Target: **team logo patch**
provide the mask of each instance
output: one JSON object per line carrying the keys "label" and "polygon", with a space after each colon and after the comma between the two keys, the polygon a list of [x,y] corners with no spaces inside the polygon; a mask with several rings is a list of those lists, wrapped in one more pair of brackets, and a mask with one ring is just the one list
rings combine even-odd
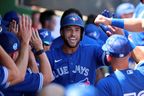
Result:
{"label": "team logo patch", "polygon": [[119,57],[124,57],[124,54],[119,54]]}
{"label": "team logo patch", "polygon": [[88,78],[86,78],[82,80],[77,83],[78,84],[87,86],[90,85],[90,80],[89,82]]}
{"label": "team logo patch", "polygon": [[45,32],[40,33],[44,38],[48,36],[49,35],[47,31],[43,31]]}
{"label": "team logo patch", "polygon": [[77,21],[79,19],[75,17],[71,17],[70,20],[75,21]]}
{"label": "team logo patch", "polygon": [[127,74],[133,74],[133,70],[127,70]]}
{"label": "team logo patch", "polygon": [[17,50],[18,46],[18,44],[16,43],[13,44],[13,49],[16,50]]}

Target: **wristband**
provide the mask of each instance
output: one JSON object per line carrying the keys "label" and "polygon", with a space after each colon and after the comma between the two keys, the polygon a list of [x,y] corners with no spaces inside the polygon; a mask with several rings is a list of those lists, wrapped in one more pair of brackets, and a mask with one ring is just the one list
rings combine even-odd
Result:
{"label": "wristband", "polygon": [[34,54],[38,56],[45,52],[44,49],[42,49],[38,51]]}
{"label": "wristband", "polygon": [[124,29],[124,20],[122,19],[112,19],[111,24],[113,26],[114,26]]}

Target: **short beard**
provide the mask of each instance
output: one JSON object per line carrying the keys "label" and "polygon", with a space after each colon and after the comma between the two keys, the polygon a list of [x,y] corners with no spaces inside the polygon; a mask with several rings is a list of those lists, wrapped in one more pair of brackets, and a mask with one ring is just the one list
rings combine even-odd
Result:
{"label": "short beard", "polygon": [[75,46],[71,46],[64,37],[62,37],[64,41],[64,44],[70,48],[74,48],[78,47],[78,46],[80,42],[80,39],[79,42],[77,42]]}

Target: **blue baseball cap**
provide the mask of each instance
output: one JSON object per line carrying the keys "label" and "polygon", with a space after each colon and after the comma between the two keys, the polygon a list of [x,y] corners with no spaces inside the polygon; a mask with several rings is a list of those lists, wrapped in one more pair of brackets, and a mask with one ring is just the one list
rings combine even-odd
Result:
{"label": "blue baseball cap", "polygon": [[10,32],[2,32],[0,35],[0,44],[4,49],[7,53],[12,53],[16,51],[20,48],[20,42],[16,35],[14,33]]}
{"label": "blue baseball cap", "polygon": [[126,14],[134,12],[135,8],[133,4],[129,3],[123,3],[119,5],[116,10],[117,15],[120,16],[123,14]]}
{"label": "blue baseball cap", "polygon": [[68,15],[62,19],[61,28],[65,27],[66,26],[76,25],[79,26],[84,29],[84,23],[82,19],[81,20],[81,16],[80,18],[77,14],[71,13],[73,14]]}
{"label": "blue baseball cap", "polygon": [[109,37],[106,42],[102,47],[102,48],[106,53],[107,54],[108,54],[114,57],[121,58],[126,56],[135,48],[131,45],[133,44],[125,37],[121,35],[113,35]]}
{"label": "blue baseball cap", "polygon": [[18,25],[19,21],[19,18],[16,11],[10,11],[6,13],[3,18],[5,25],[8,26],[11,21],[14,20],[15,20]]}
{"label": "blue baseball cap", "polygon": [[39,34],[40,37],[44,45],[50,45],[52,43],[52,39],[51,32],[46,29],[47,28],[43,28],[38,30]]}
{"label": "blue baseball cap", "polygon": [[84,23],[81,17],[74,13],[70,14],[64,17],[61,21],[61,24],[60,31],[63,27],[75,25],[81,27],[81,33],[82,31],[81,40],[82,40],[84,33]]}

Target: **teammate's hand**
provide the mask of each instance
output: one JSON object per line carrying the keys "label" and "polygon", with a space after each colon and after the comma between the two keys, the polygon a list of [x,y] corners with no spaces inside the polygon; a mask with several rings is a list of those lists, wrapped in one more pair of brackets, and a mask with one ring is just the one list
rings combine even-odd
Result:
{"label": "teammate's hand", "polygon": [[36,50],[37,51],[41,50],[42,49],[43,49],[42,41],[41,40],[38,33],[38,30],[32,28],[32,33],[31,44]]}
{"label": "teammate's hand", "polygon": [[18,25],[15,20],[12,20],[9,25],[8,31],[10,32],[14,32],[16,35],[18,32]]}
{"label": "teammate's hand", "polygon": [[23,15],[18,18],[20,18],[19,27],[18,37],[20,38],[21,42],[22,43],[29,44],[32,34],[32,26],[31,28],[32,22],[29,16],[25,15]]}
{"label": "teammate's hand", "polygon": [[95,20],[94,23],[97,25],[102,24],[100,23],[107,25],[111,25],[111,19],[103,16],[102,15],[98,15]]}
{"label": "teammate's hand", "polygon": [[124,35],[124,33],[122,29],[117,27],[115,27],[108,25],[108,28],[111,30],[106,32],[108,36],[110,36],[114,34]]}

